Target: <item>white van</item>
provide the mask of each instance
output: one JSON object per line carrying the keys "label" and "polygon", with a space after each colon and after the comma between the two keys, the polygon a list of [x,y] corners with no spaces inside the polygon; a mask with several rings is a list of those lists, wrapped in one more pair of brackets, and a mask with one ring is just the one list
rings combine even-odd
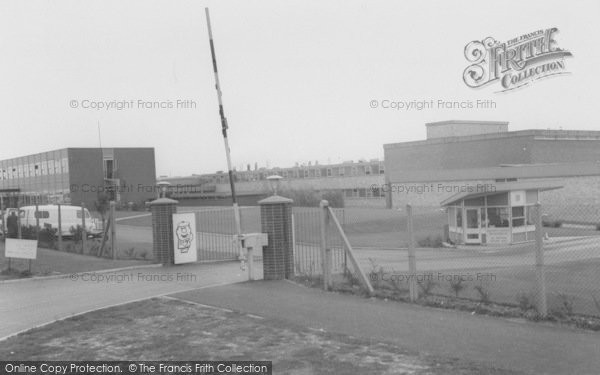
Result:
{"label": "white van", "polygon": [[[82,225],[82,211],[81,207],[65,205],[61,205],[61,231],[63,236],[72,236],[71,230]],[[53,228],[58,228],[58,205],[38,205],[38,210],[39,224],[41,228],[49,226]],[[20,208],[20,220],[22,226],[36,226],[36,206],[25,206]],[[84,208],[85,222],[87,233],[96,235],[101,232],[97,219],[93,218],[88,210]]]}

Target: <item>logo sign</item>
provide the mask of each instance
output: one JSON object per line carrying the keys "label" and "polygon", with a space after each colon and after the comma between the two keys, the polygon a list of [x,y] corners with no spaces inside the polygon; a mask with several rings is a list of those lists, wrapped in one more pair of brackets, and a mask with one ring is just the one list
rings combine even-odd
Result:
{"label": "logo sign", "polygon": [[196,262],[197,260],[196,222],[194,213],[183,213],[181,214],[173,214],[174,253],[174,263],[177,264]]}
{"label": "logo sign", "polygon": [[463,71],[463,79],[466,85],[472,88],[478,88],[497,82],[501,87],[499,92],[512,90],[524,86],[541,79],[570,73],[566,71],[565,58],[573,56],[570,51],[559,48],[555,38],[558,31],[557,27],[543,30],[541,29],[509,40],[505,42],[500,42],[491,37],[486,38],[480,41],[473,41],[466,45],[464,52],[465,57],[471,64]]}
{"label": "logo sign", "polygon": [[31,240],[13,239],[7,238],[5,244],[5,257],[10,258],[36,259],[37,255],[37,240]]}

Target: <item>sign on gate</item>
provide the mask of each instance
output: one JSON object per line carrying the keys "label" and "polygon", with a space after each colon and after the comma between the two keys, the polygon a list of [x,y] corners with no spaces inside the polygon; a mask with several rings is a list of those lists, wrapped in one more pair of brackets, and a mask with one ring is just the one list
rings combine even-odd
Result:
{"label": "sign on gate", "polygon": [[37,253],[37,240],[29,240],[15,239],[7,238],[5,245],[5,257],[10,258],[32,259],[36,259]]}
{"label": "sign on gate", "polygon": [[174,263],[177,264],[188,263],[197,261],[197,250],[196,227],[195,213],[181,213],[179,214],[173,214],[173,222],[174,254]]}

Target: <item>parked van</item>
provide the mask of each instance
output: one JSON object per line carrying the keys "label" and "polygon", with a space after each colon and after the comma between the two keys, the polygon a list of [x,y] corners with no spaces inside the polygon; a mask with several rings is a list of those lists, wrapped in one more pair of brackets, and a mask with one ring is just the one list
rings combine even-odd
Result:
{"label": "parked van", "polygon": [[[63,236],[72,236],[72,229],[82,225],[82,211],[81,207],[65,205],[61,205],[61,232]],[[41,228],[49,226],[53,228],[58,228],[58,205],[39,205],[37,215],[39,218],[39,224]],[[36,206],[25,206],[20,208],[20,220],[22,226],[36,226]],[[86,229],[88,234],[98,235],[101,231],[100,226],[97,219],[93,218],[88,210],[84,209]]]}

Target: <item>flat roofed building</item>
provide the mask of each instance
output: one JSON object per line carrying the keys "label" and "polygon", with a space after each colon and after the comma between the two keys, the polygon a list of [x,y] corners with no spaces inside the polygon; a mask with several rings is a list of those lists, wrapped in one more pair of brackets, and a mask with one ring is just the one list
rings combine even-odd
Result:
{"label": "flat roofed building", "polygon": [[[600,204],[599,192],[600,176],[600,131],[556,130],[533,130],[507,131],[507,122],[447,121],[429,124],[428,128],[437,128],[436,132],[426,140],[388,144],[384,145],[386,180],[386,188],[391,193],[386,196],[388,207],[401,207],[407,204],[435,206],[457,191],[483,185],[514,181],[554,179],[557,184],[563,185],[564,189],[543,193],[541,197],[563,202],[568,199],[579,204]],[[426,191],[421,194],[405,193],[411,191]],[[583,185],[585,193],[577,193]],[[466,131],[459,131],[465,125]]]}
{"label": "flat roofed building", "polygon": [[525,182],[505,182],[483,187],[479,190],[463,192],[454,195],[441,202],[442,206],[447,208],[449,231],[449,239],[456,244],[484,244],[501,245],[525,242],[535,240],[535,212],[533,207],[539,200],[540,192],[558,189],[563,187],[551,181],[527,181]]}
{"label": "flat roofed building", "polygon": [[105,193],[118,202],[140,204],[149,199],[156,197],[156,180],[154,148],[64,148],[0,161],[0,200],[3,208],[31,204],[62,203],[79,205],[84,202],[88,207],[93,208],[99,193]]}

